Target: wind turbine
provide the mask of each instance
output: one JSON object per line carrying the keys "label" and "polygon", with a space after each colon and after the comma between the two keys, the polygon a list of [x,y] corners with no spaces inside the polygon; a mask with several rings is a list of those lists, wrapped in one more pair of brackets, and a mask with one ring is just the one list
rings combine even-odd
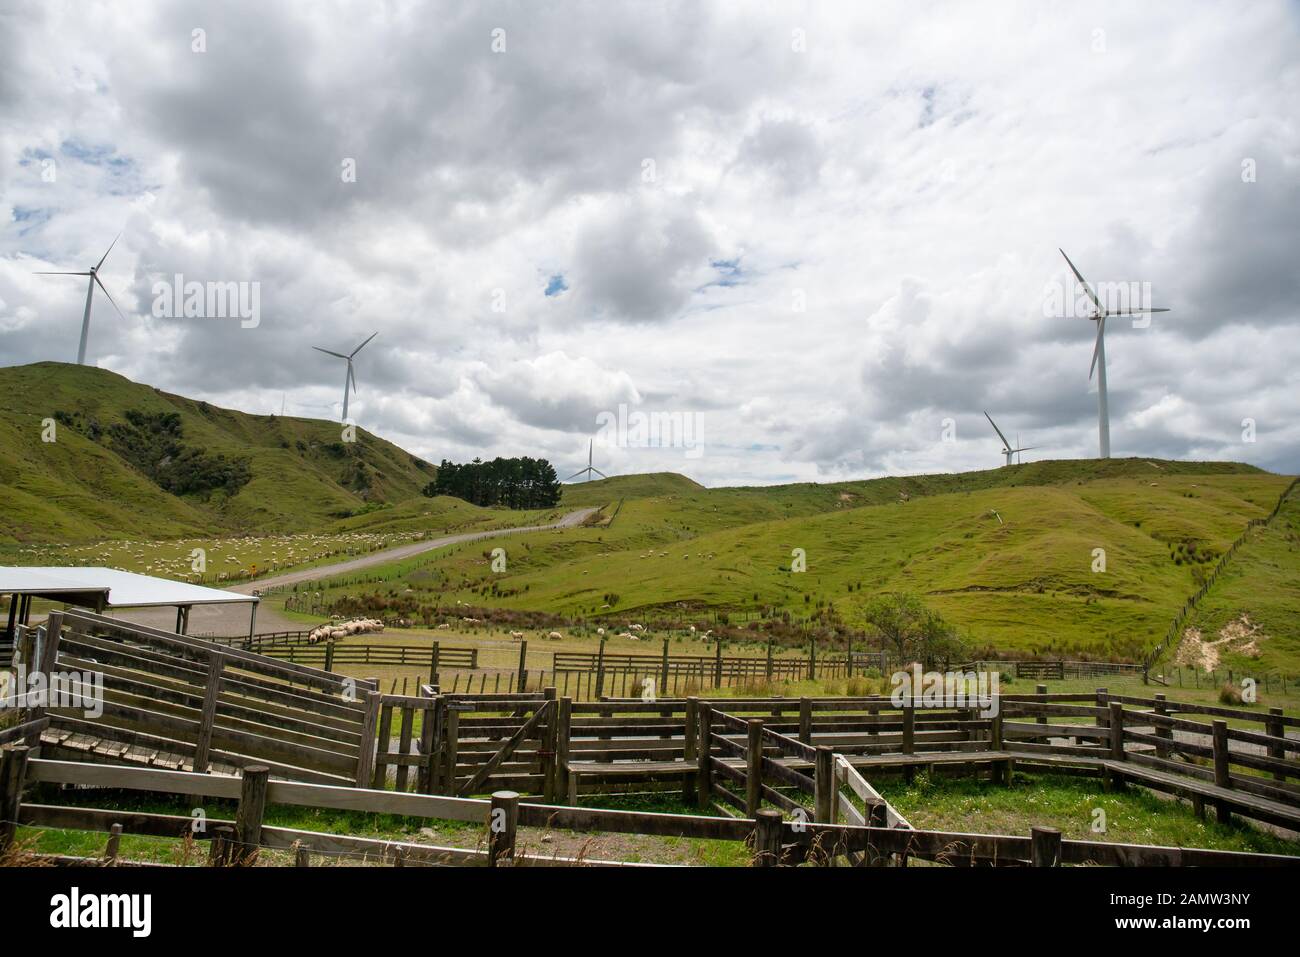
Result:
{"label": "wind turbine", "polygon": [[345,355],[340,353],[314,346],[311,348],[329,355],[344,359],[347,364],[342,410],[342,421],[346,424],[348,416],[349,388],[353,393],[357,392],[353,364],[353,359],[361,350],[367,344],[378,334],[374,332],[349,354]]}
{"label": "wind turbine", "polygon": [[34,273],[41,275],[71,275],[88,277],[88,287],[76,364],[84,365],[88,339],[88,334],[94,289],[97,283],[121,318],[125,318],[99,277],[97,272],[120,236],[120,232],[115,238],[97,264],[86,271],[44,271]]}
{"label": "wind turbine", "polygon": [[1119,310],[1108,312],[1066,254],[1058,248],[1076,278],[1094,305],[1094,314],[1086,317],[1097,323],[1097,333],[1089,379],[1096,373],[1098,377],[1099,435],[1100,458],[1110,458],[1110,445],[1104,341],[1105,320],[1110,316],[1136,315],[1171,311],[1166,308],[1143,308]]}
{"label": "wind turbine", "polygon": [[593,459],[593,454],[594,440],[589,440],[589,461],[587,467],[575,473],[564,481],[571,481],[580,475],[587,474],[587,481],[591,480],[591,473],[598,475],[603,479],[608,478],[604,473],[594,468],[592,463]]}
{"label": "wind turbine", "polygon": [[1013,456],[1020,452],[1037,449],[1035,447],[1013,448],[999,429],[986,411],[984,413],[992,426],[1002,441],[1004,446],[1002,451],[1005,456],[1005,465],[1009,466],[1013,464]]}

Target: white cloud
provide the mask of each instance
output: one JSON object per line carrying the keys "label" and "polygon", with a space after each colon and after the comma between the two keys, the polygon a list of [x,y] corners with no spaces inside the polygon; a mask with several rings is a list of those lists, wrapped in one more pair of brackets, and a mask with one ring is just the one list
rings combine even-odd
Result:
{"label": "white cloud", "polygon": [[[1241,459],[1300,472],[1300,289],[1293,261],[1300,226],[1300,79],[1296,7],[1283,3],[1063,6],[884,3],[824,6],[444,3],[437,9],[341,2],[325,17],[312,5],[30,2],[0,16],[0,344],[6,364],[73,357],[84,293],[77,281],[30,275],[37,268],[85,268],[124,229],[103,275],[128,320],[98,302],[90,336],[94,361],[145,383],[258,412],[337,415],[338,371],[309,345],[339,349],[380,330],[358,361],[357,420],[433,459],[520,453],[578,465],[598,412],[636,401],[647,411],[699,412],[706,424],[704,458],[685,460],[677,450],[609,449],[606,472],[678,469],[711,484],[995,466],[1001,459],[981,409],[1053,458],[1095,454],[1097,400],[1087,377],[1092,323],[1043,315],[1043,289],[1068,277],[1058,245],[1093,279],[1150,281],[1154,300],[1173,309],[1146,329],[1107,327],[1114,453]],[[262,284],[262,325],[153,319],[148,313],[152,279],[173,274]],[[190,52],[193,27],[206,28],[208,53]],[[1240,420],[1258,419],[1258,441],[1242,442]],[[507,30],[507,52],[491,52],[491,29]],[[938,441],[944,418],[956,421],[958,442]],[[341,181],[343,159],[356,159],[357,182]],[[543,295],[556,274],[569,286],[560,297]],[[795,27],[808,39],[804,53],[790,47]]]}

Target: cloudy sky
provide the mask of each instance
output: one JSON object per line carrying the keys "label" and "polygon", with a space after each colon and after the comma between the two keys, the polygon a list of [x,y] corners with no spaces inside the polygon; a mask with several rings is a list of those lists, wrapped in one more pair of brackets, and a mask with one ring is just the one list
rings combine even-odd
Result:
{"label": "cloudy sky", "polygon": [[[980,410],[1041,457],[1072,458],[1097,454],[1096,390],[1088,375],[1096,327],[1075,309],[1061,246],[1089,280],[1133,288],[1170,311],[1144,325],[1113,318],[1106,328],[1113,454],[1246,460],[1279,471],[1300,472],[1300,10],[1296,3],[508,3],[97,3],[18,0],[0,15],[0,364],[75,358],[85,291],[83,279],[32,275],[38,269],[88,269],[121,231],[101,277],[125,316],[97,295],[87,361],[158,387],[253,412],[339,418],[344,364],[309,347],[346,352],[378,330],[357,361],[356,422],[430,459],[544,454],[564,475],[580,467],[601,413],[677,415],[697,447],[644,448],[605,430],[595,463],[607,473],[678,470],[712,486],[995,467],[1001,446]],[[160,284],[180,274],[187,283],[246,283],[259,294],[257,319],[182,315],[160,302]]]}

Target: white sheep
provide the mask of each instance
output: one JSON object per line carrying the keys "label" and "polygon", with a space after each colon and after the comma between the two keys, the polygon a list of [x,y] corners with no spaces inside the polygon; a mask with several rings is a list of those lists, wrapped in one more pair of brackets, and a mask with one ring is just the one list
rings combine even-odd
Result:
{"label": "white sheep", "polygon": [[560,632],[556,631],[551,631],[547,636],[549,640],[560,640],[564,637]]}

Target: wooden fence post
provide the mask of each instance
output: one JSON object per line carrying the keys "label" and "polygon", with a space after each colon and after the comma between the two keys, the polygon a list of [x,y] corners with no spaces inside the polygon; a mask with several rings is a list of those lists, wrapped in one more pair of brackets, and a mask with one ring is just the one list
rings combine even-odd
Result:
{"label": "wooden fence post", "polygon": [[443,761],[442,774],[444,793],[455,796],[456,791],[456,769],[458,761],[458,735],[459,712],[455,707],[447,706],[444,722]]}
{"label": "wooden fence post", "polygon": [[[1222,719],[1214,719],[1212,725],[1214,783],[1217,788],[1232,789],[1229,764],[1229,746],[1226,721]],[[1215,804],[1217,819],[1222,823],[1227,823],[1230,819],[1230,810],[1220,802]]]}
{"label": "wooden fence post", "polygon": [[527,666],[526,662],[527,650],[527,640],[520,640],[517,692],[521,694],[526,693],[527,675]]}
{"label": "wooden fence post", "polygon": [[698,707],[697,792],[698,808],[705,809],[709,808],[712,798],[711,747],[712,706],[706,701],[699,701]]}
{"label": "wooden fence post", "polygon": [[808,677],[810,681],[816,681],[816,664],[815,639],[811,638],[809,640]]}
{"label": "wooden fence post", "polygon": [[[61,634],[63,611],[54,610],[49,613],[43,633],[44,637],[39,650],[39,660],[35,669],[45,676],[47,690],[50,686],[50,676],[55,668]],[[49,701],[47,696],[46,704],[28,709],[25,716],[28,721],[40,719],[46,715]],[[25,738],[25,745],[39,750],[41,738],[40,726],[36,726]]]}
{"label": "wooden fence post", "polygon": [[120,841],[123,829],[121,823],[113,823],[110,828],[109,837],[106,844],[104,856],[107,863],[116,863],[119,857],[120,845]]}
{"label": "wooden fence post", "polygon": [[439,673],[440,657],[440,642],[436,641],[432,643],[430,659],[429,684],[436,686],[440,686],[440,677]]}
{"label": "wooden fence post", "polygon": [[828,745],[817,746],[814,766],[815,820],[820,823],[831,823],[836,802],[836,787],[833,770],[833,751]]}
{"label": "wooden fence post", "polygon": [[223,825],[215,828],[209,846],[208,866],[217,867],[223,867],[230,866],[235,847],[235,829],[228,825]]}
{"label": "wooden fence post", "polygon": [[518,823],[519,793],[512,791],[498,791],[491,794],[488,825],[488,856],[487,867],[510,866],[514,859]]}
{"label": "wooden fence post", "polygon": [[[1283,708],[1271,707],[1269,711],[1269,717],[1265,723],[1266,735],[1280,739],[1285,736],[1285,730],[1282,720]],[[1283,760],[1285,756],[1285,750],[1281,744],[1269,744],[1268,749],[1268,756],[1276,760]],[[1284,771],[1274,771],[1274,779],[1278,781],[1285,781],[1287,776]],[[1285,676],[1283,676],[1284,692],[1285,694]]]}
{"label": "wooden fence post", "polygon": [[238,846],[235,863],[240,866],[251,866],[256,863],[261,842],[261,832],[265,809],[270,768],[260,765],[250,765],[243,769],[241,784],[241,794],[237,808],[235,824],[235,835]]}
{"label": "wooden fence post", "polygon": [[799,702],[799,741],[804,744],[811,744],[812,738],[812,703],[810,697],[800,697]]}
{"label": "wooden fence post", "polygon": [[915,754],[915,707],[914,698],[909,694],[904,703],[902,710],[902,754]]}
{"label": "wooden fence post", "polygon": [[[1046,684],[1037,684],[1035,692],[1036,695],[1043,696],[1049,692]],[[1043,724],[1047,723],[1047,716],[1045,713],[1041,713],[1036,717],[1036,723]]]}
{"label": "wooden fence post", "polygon": [[1060,865],[1062,836],[1061,832],[1058,828],[1034,826],[1031,829],[1031,865],[1037,867],[1054,867]]}
{"label": "wooden fence post", "polygon": [[[1108,696],[1106,688],[1096,688],[1095,707],[1101,709],[1105,709],[1108,704]],[[1096,717],[1095,724],[1098,728],[1106,725],[1106,717],[1100,714]]]}
{"label": "wooden fence post", "polygon": [[[691,696],[686,699],[683,734],[683,760],[688,767],[696,760],[697,747],[698,723],[698,697]],[[683,803],[689,803],[696,798],[696,773],[691,772],[684,775],[683,792]]]}
{"label": "wooden fence post", "polygon": [[753,818],[761,805],[762,795],[762,747],[763,721],[759,719],[749,719],[747,725],[748,730],[746,780],[746,815]]}
{"label": "wooden fence post", "polygon": [[605,671],[604,663],[605,655],[606,638],[602,637],[599,641],[596,669],[596,680],[595,697],[598,701],[603,695]]}
{"label": "wooden fence post", "polygon": [[15,835],[30,748],[25,745],[15,745],[0,750],[0,854],[4,853],[12,843]]}
{"label": "wooden fence post", "polygon": [[[1163,716],[1167,715],[1166,695],[1162,693],[1155,693],[1153,697],[1155,702],[1153,710],[1158,715]],[[1157,724],[1155,728],[1155,735],[1164,741],[1170,740],[1172,736],[1172,729]],[[1166,760],[1169,756],[1169,745],[1164,743],[1156,743],[1156,756]]]}
{"label": "wooden fence post", "polygon": [[657,696],[665,696],[667,692],[669,680],[669,648],[670,640],[666,636],[663,640],[662,657],[659,682],[659,686],[656,692]]}
{"label": "wooden fence post", "polygon": [[753,865],[759,867],[773,867],[780,865],[781,855],[781,843],[783,820],[781,812],[771,809],[761,809],[756,812],[755,817]]}
{"label": "wooden fence post", "polygon": [[541,736],[541,753],[543,776],[543,801],[548,804],[555,803],[557,779],[557,768],[556,755],[558,735],[558,708],[556,687],[543,688],[543,696],[546,702],[547,714],[545,726]]}
{"label": "wooden fence post", "polygon": [[575,803],[570,800],[571,777],[569,771],[571,729],[572,717],[572,698],[565,696],[559,700],[556,725],[555,762],[555,785],[556,799],[558,803]]}
{"label": "wooden fence post", "polygon": [[201,709],[198,733],[192,767],[195,773],[206,773],[208,769],[210,748],[224,666],[225,656],[219,652],[214,652],[210,655],[203,703]]}
{"label": "wooden fence post", "polygon": [[766,680],[770,682],[773,677],[773,648],[774,640],[770,636],[767,643],[765,675]]}
{"label": "wooden fence post", "polygon": [[378,690],[366,693],[366,710],[361,727],[358,764],[355,787],[362,788],[368,787],[371,783],[370,779],[375,765],[377,741],[376,742],[377,725],[382,696]]}
{"label": "wooden fence post", "polygon": [[714,671],[714,686],[719,688],[722,687],[723,668],[723,641],[719,638],[716,643]]}
{"label": "wooden fence post", "polygon": [[1119,702],[1109,702],[1109,720],[1110,750],[1112,760],[1119,761],[1125,760],[1124,735],[1124,717],[1123,704]]}

